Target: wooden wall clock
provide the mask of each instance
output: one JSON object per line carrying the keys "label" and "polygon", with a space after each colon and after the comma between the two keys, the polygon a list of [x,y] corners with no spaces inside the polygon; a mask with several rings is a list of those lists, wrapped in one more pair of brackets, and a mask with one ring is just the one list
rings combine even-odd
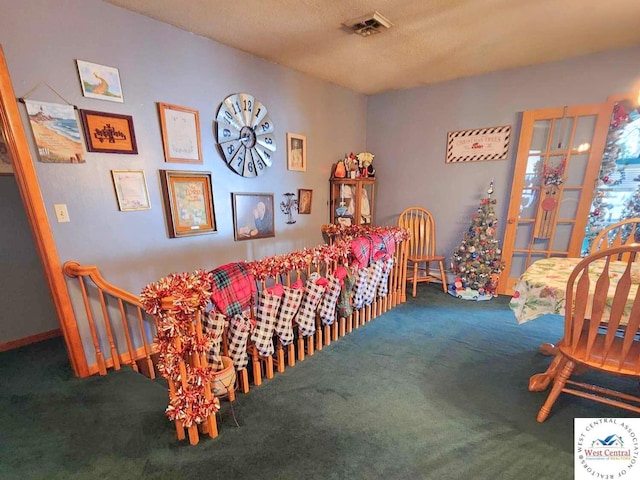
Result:
{"label": "wooden wall clock", "polygon": [[258,100],[248,93],[239,93],[230,95],[224,99],[217,113],[217,144],[227,164],[234,172],[245,177],[255,177],[264,174],[273,162],[273,155],[276,150],[275,129],[272,121],[268,115],[267,108]]}

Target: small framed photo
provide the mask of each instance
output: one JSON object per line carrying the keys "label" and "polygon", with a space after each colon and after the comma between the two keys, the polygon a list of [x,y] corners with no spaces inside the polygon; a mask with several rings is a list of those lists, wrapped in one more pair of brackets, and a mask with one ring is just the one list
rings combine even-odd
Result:
{"label": "small framed photo", "polygon": [[234,228],[234,239],[237,241],[270,237],[275,237],[274,216],[274,198],[273,194],[259,193],[232,193],[233,216]]}
{"label": "small framed photo", "polygon": [[162,191],[170,238],[213,233],[217,231],[214,208],[211,172],[180,171],[160,170]]}
{"label": "small framed photo", "polygon": [[312,190],[308,189],[298,189],[298,214],[311,214],[312,198]]}
{"label": "small framed photo", "polygon": [[179,106],[159,102],[158,106],[162,131],[162,135],[165,157],[165,162],[172,162],[202,164],[201,141],[200,134],[199,111]]}
{"label": "small framed photo", "polygon": [[306,136],[301,134],[287,133],[287,166],[288,170],[299,171],[306,171],[307,162],[306,157]]}
{"label": "small framed photo", "polygon": [[111,172],[119,208],[120,211],[133,211],[150,209],[150,204],[147,186],[144,171],[140,170],[112,170]]}
{"label": "small framed photo", "polygon": [[83,96],[93,98],[115,102],[124,103],[118,68],[93,63],[80,60],[76,60]]}
{"label": "small framed photo", "polygon": [[136,154],[138,153],[132,117],[127,115],[85,110],[79,110],[83,124],[83,129],[87,150],[91,152],[129,154]]}

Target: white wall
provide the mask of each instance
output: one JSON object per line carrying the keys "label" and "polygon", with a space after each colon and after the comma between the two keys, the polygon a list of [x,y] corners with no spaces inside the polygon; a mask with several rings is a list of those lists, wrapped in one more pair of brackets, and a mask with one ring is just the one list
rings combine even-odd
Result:
{"label": "white wall", "polygon": [[[503,236],[522,112],[541,108],[604,102],[611,95],[637,91],[640,86],[640,46],[543,65],[505,71],[418,88],[386,93],[369,98],[367,114],[367,149],[377,155],[374,161],[377,172],[377,223],[394,224],[400,212],[408,206],[418,205],[429,209],[436,219],[438,252],[449,259],[458,244],[491,180],[495,179],[496,212],[499,220],[499,240]],[[445,164],[447,131],[512,124],[512,137],[508,160],[477,162],[462,164]]]}

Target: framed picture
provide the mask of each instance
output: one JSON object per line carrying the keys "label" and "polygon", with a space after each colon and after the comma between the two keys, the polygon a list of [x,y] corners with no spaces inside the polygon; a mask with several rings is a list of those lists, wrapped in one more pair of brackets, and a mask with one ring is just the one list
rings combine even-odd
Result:
{"label": "framed picture", "polygon": [[212,180],[211,172],[178,171],[160,170],[161,181],[164,204],[170,238],[213,233],[217,231],[213,199]]}
{"label": "framed picture", "polygon": [[120,80],[119,72],[117,68],[97,64],[76,59],[83,96],[93,98],[115,102],[123,103],[123,95]]}
{"label": "framed picture", "polygon": [[259,193],[232,193],[233,216],[234,228],[234,237],[236,241],[270,237],[275,237],[274,218],[274,198],[273,194]]}
{"label": "framed picture", "polygon": [[298,189],[298,214],[311,214],[312,196],[312,190],[308,189]]}
{"label": "framed picture", "polygon": [[138,153],[132,117],[127,115],[85,110],[80,110],[80,114],[82,119],[84,136],[86,141],[88,151],[93,152],[107,153],[136,154]]}
{"label": "framed picture", "polygon": [[448,132],[447,145],[447,150],[445,163],[460,163],[490,160],[503,160],[507,158],[510,136],[511,126],[497,126],[492,127]]}
{"label": "framed picture", "polygon": [[140,170],[112,170],[111,172],[119,208],[120,211],[133,211],[150,209],[150,203],[144,171]]}
{"label": "framed picture", "polygon": [[301,134],[287,133],[287,166],[288,170],[299,171],[306,171],[307,162],[306,159],[306,136]]}
{"label": "framed picture", "polygon": [[11,159],[8,144],[5,137],[2,125],[0,123],[0,175],[8,175],[14,173],[12,167]]}
{"label": "framed picture", "polygon": [[80,130],[74,107],[70,105],[36,101],[25,99],[24,101],[29,118],[30,124],[36,144],[39,161],[47,163],[81,163],[85,162]]}
{"label": "framed picture", "polygon": [[170,104],[158,103],[165,157],[165,162],[174,162],[202,164],[201,144],[199,120],[199,111]]}

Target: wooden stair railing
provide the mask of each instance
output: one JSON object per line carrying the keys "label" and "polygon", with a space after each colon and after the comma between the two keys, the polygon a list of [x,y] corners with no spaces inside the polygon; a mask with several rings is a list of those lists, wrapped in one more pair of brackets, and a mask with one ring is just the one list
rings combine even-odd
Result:
{"label": "wooden stair railing", "polygon": [[[154,318],[146,313],[139,297],[109,283],[103,278],[96,266],[83,266],[71,261],[64,264],[63,271],[68,277],[77,278],[84,306],[97,364],[89,366],[90,373],[106,375],[108,368],[120,369],[122,364],[130,364],[135,371],[141,371],[151,378],[156,378],[153,357],[158,352],[158,344],[148,340],[147,330],[151,339],[155,339],[156,324]],[[337,340],[389,310],[405,302],[406,262],[408,241],[397,241],[394,259],[387,281],[388,291],[386,295],[375,296],[372,303],[354,311],[346,318],[337,316],[332,326],[323,326],[320,320],[316,318],[317,332],[305,338],[298,334],[296,341],[284,347],[276,337],[276,350],[273,357],[261,357],[249,337],[248,352],[252,367],[250,380],[247,368],[236,371],[238,388],[248,394],[250,383],[258,387],[265,378],[272,379],[275,371],[282,374],[287,366],[292,367],[299,361]],[[279,283],[289,287],[295,280],[307,279],[314,270],[323,275],[335,271],[337,264],[327,261],[317,265],[310,264],[300,270],[293,270],[288,273],[256,281],[258,293],[268,285]],[[191,445],[199,442],[199,431],[213,437],[218,435],[215,414],[208,416],[200,427],[192,426],[186,428]],[[202,366],[207,359],[203,358],[186,358],[180,367],[184,377],[186,363],[196,367]],[[192,334],[202,338],[200,312],[194,315]],[[228,356],[227,331],[225,326],[221,347],[223,355]],[[178,439],[185,439],[185,427],[176,420],[176,431]],[[178,393],[178,384],[169,382],[169,396],[172,400]],[[163,311],[171,311],[172,297],[165,297],[162,304]],[[100,310],[102,321],[97,321],[93,310]],[[108,345],[108,356],[103,353],[101,345]],[[230,392],[229,399],[233,401],[234,393]],[[117,302],[117,308],[111,302],[111,298]],[[209,397],[211,392],[207,391],[204,396]],[[139,346],[133,343],[137,338]],[[250,316],[254,317],[253,307]],[[132,315],[135,321],[129,321]]]}
{"label": "wooden stair railing", "polygon": [[[96,365],[89,365],[90,374],[106,375],[108,368],[120,369],[122,364],[128,364],[137,372],[142,373],[155,380],[155,368],[151,356],[157,352],[157,346],[148,340],[146,330],[151,329],[151,338],[155,338],[155,321],[145,313],[138,296],[112,285],[103,278],[96,266],[88,265],[81,265],[77,262],[70,261],[63,264],[63,271],[69,278],[77,278],[82,298],[92,342],[95,350]],[[88,288],[95,288],[102,321],[98,321],[92,306],[93,293]],[[109,355],[102,352],[100,338],[105,338],[108,345]],[[123,346],[118,344],[117,338],[122,331],[124,338]],[[116,301],[111,309],[111,299]],[[139,345],[134,344],[134,340],[138,340]],[[117,304],[115,316],[113,311]]]}

